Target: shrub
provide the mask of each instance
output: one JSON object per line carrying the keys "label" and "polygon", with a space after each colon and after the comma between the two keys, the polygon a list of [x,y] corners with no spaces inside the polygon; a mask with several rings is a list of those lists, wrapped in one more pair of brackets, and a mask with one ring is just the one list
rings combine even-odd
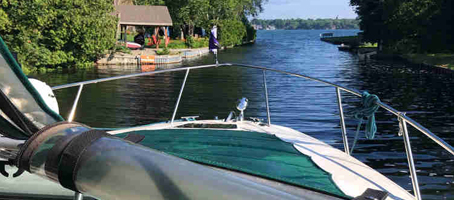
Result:
{"label": "shrub", "polygon": [[254,40],[256,40],[256,31],[254,27],[247,21],[246,21],[242,23],[246,23],[246,37],[245,35],[244,40],[249,41],[247,42]]}
{"label": "shrub", "polygon": [[208,47],[209,41],[209,39],[207,38],[197,38],[197,39],[191,36],[188,36],[186,42],[187,46],[190,48],[195,48]]}
{"label": "shrub", "polygon": [[185,42],[180,40],[171,40],[169,44],[168,43],[168,48],[173,49],[183,49],[187,48],[187,46]]}
{"label": "shrub", "polygon": [[186,43],[189,48],[192,48],[193,44],[194,46],[195,41],[193,37],[192,36],[188,36],[186,39]]}
{"label": "shrub", "polygon": [[208,47],[209,41],[209,39],[207,38],[200,38],[196,40],[195,40],[192,46],[190,47],[193,48],[197,48]]}
{"label": "shrub", "polygon": [[169,55],[170,54],[170,50],[168,48],[164,48],[164,49],[156,51],[156,54],[161,55]]}
{"label": "shrub", "polygon": [[117,44],[114,48],[114,53],[119,52],[129,54],[131,53],[131,50],[125,46],[120,44],[121,45]]}
{"label": "shrub", "polygon": [[244,24],[241,21],[237,20],[221,20],[220,26],[219,29],[219,36],[220,42],[222,46],[227,46],[238,45],[242,44],[243,39],[246,35],[246,28]]}
{"label": "shrub", "polygon": [[9,0],[0,5],[0,10],[4,11],[0,14],[1,24],[8,24],[7,28],[0,27],[0,34],[9,46],[12,51],[19,52],[18,59],[24,68],[41,67],[56,67],[60,66],[69,67],[73,66],[82,67],[93,65],[94,61],[108,49],[112,49],[115,44],[115,35],[117,22],[117,18],[111,15],[114,10],[111,0],[98,0],[94,1],[88,0],[66,1],[57,0],[37,1],[27,1]]}

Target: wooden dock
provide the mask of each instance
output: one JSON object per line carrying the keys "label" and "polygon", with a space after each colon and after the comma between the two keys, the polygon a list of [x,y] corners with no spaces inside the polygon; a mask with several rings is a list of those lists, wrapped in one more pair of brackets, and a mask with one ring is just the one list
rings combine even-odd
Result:
{"label": "wooden dock", "polygon": [[352,46],[358,46],[361,42],[360,37],[358,36],[343,36],[339,37],[321,37],[320,40],[326,42],[337,45],[341,45],[342,44]]}

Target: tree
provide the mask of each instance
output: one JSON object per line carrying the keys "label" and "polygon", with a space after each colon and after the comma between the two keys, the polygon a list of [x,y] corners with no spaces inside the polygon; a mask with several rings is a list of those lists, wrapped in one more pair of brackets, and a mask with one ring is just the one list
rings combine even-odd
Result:
{"label": "tree", "polygon": [[[8,29],[8,25],[9,26],[11,25],[11,21],[10,23],[7,13],[2,9],[0,9],[0,31],[4,31]],[[9,5],[7,4],[9,3],[5,0],[1,0],[0,2],[2,7]]]}
{"label": "tree", "polygon": [[383,8],[381,5],[382,0],[351,0],[350,5],[356,7],[356,12],[360,21],[359,25],[362,31],[363,29],[363,36],[364,40],[374,43],[379,43],[380,39],[382,39],[383,29],[384,24],[383,15]]}
{"label": "tree", "polygon": [[9,46],[12,50],[19,53],[18,58],[23,67],[55,67],[60,66],[67,67],[92,65],[95,60],[108,49],[115,45],[115,34],[117,22],[117,18],[109,14],[115,11],[111,0],[50,0],[46,1],[34,0],[23,1],[19,0],[2,0],[1,9],[5,14],[0,13],[1,24],[6,23],[7,29],[0,27],[0,33]]}
{"label": "tree", "polygon": [[356,11],[361,21],[360,26],[364,33],[364,39],[371,41],[381,41],[385,50],[392,52],[404,53],[421,52],[434,52],[454,50],[451,34],[452,20],[454,9],[452,0],[351,0],[350,4],[356,7]]}
{"label": "tree", "polygon": [[[209,30],[214,25],[218,25],[221,30],[223,26],[235,26],[238,28],[242,28],[246,32],[246,23],[241,27],[236,23],[244,21],[245,16],[257,16],[257,14],[263,10],[262,4],[268,0],[165,0],[165,4],[168,8],[174,24],[174,27],[178,27],[182,30],[188,30],[187,35],[193,35],[193,30],[195,26],[204,28],[205,30]],[[229,34],[224,38],[231,38],[229,31],[239,34],[243,33],[243,30],[240,31],[224,29],[223,31],[220,31],[220,35],[225,34]],[[233,38],[243,38],[243,35],[236,35],[239,36]],[[229,20],[233,22],[229,23],[224,21]],[[250,33],[256,33],[252,31],[247,31]]]}
{"label": "tree", "polygon": [[[259,12],[263,11],[262,4],[268,0],[134,0],[136,5],[166,5],[172,18],[173,24],[173,36],[181,36],[185,35],[194,36],[194,27],[200,27],[206,30],[210,30],[214,24],[220,28],[219,36],[230,41],[220,43],[232,45],[241,43],[243,40],[249,40],[255,38],[255,30],[250,25],[247,19],[247,16],[257,16]],[[239,28],[243,30],[236,30],[230,29],[232,27]],[[243,23],[243,26],[239,26],[238,22]],[[248,35],[250,34],[254,34],[253,36]]]}
{"label": "tree", "polygon": [[188,26],[188,35],[192,36],[194,34],[194,30],[195,26],[204,27],[202,28],[207,28],[211,25],[209,23],[208,12],[209,8],[210,10],[210,5],[208,0],[189,0],[188,3],[180,8],[178,14],[177,14],[179,19],[181,19],[184,25]]}
{"label": "tree", "polygon": [[319,19],[315,20],[309,19],[306,20],[302,19],[283,19],[265,20],[255,19],[250,22],[255,25],[261,25],[265,29],[269,25],[275,26],[278,29],[330,29],[334,28],[339,29],[358,29],[358,20],[354,19]]}
{"label": "tree", "polygon": [[246,28],[244,24],[241,21],[237,20],[221,20],[220,23],[219,36],[220,34],[221,45],[224,46],[240,45],[243,41],[244,37],[247,36]]}

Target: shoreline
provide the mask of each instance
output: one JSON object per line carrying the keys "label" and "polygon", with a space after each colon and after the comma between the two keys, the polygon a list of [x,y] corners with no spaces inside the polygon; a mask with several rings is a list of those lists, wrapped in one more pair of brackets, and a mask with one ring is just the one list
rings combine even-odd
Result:
{"label": "shoreline", "polygon": [[[451,63],[442,64],[430,63],[427,59],[423,57],[419,57],[419,59],[413,59],[407,54],[408,55],[402,54],[393,54],[379,53],[371,57],[376,60],[395,61],[407,63],[408,63],[410,67],[428,70],[440,74],[449,74],[454,75],[454,68],[450,67]],[[423,54],[412,54],[415,56],[420,56]],[[454,57],[454,55],[451,56]]]}
{"label": "shoreline", "polygon": [[361,36],[329,36],[323,38],[321,34],[320,40],[334,45],[343,45],[337,47],[341,51],[347,51],[358,54],[360,57],[360,59],[367,59],[371,58],[373,59],[382,60],[399,61],[407,63],[414,66],[418,66],[421,68],[426,68],[431,67],[435,69],[435,71],[448,71],[452,73],[454,70],[454,54],[452,53],[419,54],[409,54],[387,53],[379,52],[377,47],[366,47],[368,46],[361,47]]}
{"label": "shoreline", "polygon": [[446,74],[448,73],[454,75],[454,54],[400,54],[385,53],[379,52],[376,47],[354,47],[346,51],[348,51],[357,54],[362,59],[371,59],[389,61],[394,61],[407,63],[410,67],[428,70],[440,74]]}
{"label": "shoreline", "polygon": [[[207,46],[202,48],[192,49],[169,49],[172,54],[166,55],[159,55],[156,53],[157,49],[146,48],[142,50],[131,50],[130,54],[126,53],[116,52],[106,54],[95,62],[96,65],[119,65],[142,64],[166,64],[179,63],[186,59],[198,57],[209,54],[210,52]],[[162,50],[163,48],[159,49]]]}
{"label": "shoreline", "polygon": [[[159,55],[156,53],[157,49],[153,48],[145,48],[141,50],[131,50],[131,53],[116,52],[105,54],[99,59],[95,63],[96,66],[103,65],[120,65],[143,64],[169,64],[180,63],[187,59],[191,59],[202,56],[210,54],[210,51],[208,47],[201,47],[203,48],[185,49],[168,49],[171,53],[168,55]],[[251,45],[255,43],[255,39],[250,41],[243,41],[243,43],[236,46],[242,46]],[[224,50],[230,48],[234,48],[235,46],[220,47],[218,50]],[[162,50],[165,48],[161,48],[158,50]]]}

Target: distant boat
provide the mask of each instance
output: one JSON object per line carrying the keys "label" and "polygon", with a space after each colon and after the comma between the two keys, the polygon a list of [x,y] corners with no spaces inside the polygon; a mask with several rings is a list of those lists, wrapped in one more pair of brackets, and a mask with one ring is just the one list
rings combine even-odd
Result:
{"label": "distant boat", "polygon": [[329,37],[333,37],[334,35],[334,33],[324,33],[320,34],[321,39],[322,38]]}
{"label": "distant boat", "polygon": [[341,51],[349,51],[353,48],[349,45],[346,45],[342,44],[338,46],[338,50]]}

